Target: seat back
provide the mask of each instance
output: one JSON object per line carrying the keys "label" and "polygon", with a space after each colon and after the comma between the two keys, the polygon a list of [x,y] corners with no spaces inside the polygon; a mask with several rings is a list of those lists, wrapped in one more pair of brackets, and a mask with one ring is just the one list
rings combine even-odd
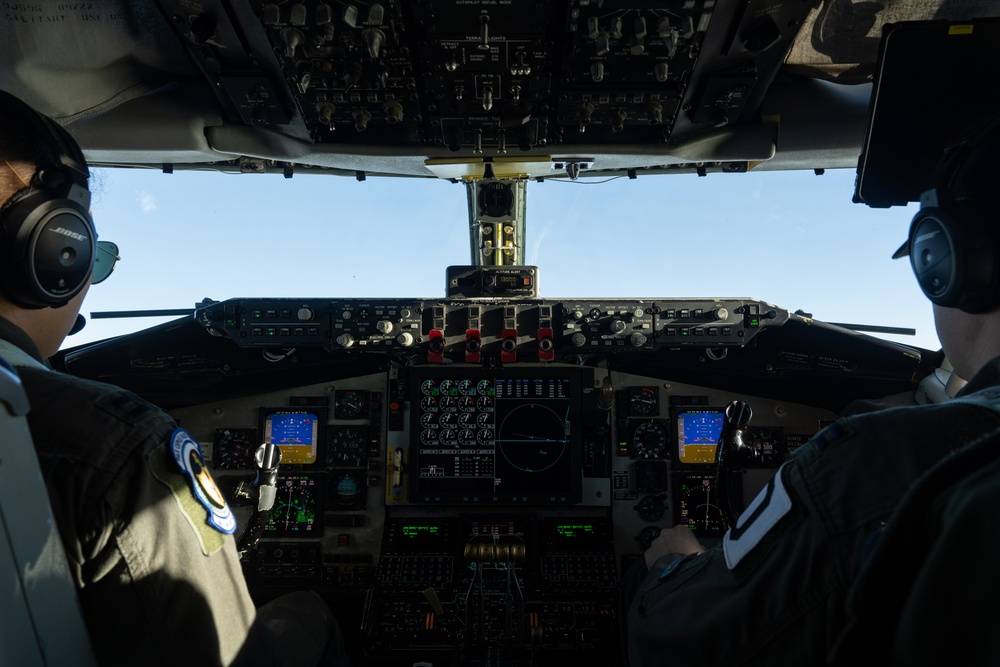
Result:
{"label": "seat back", "polygon": [[0,665],[38,666],[57,665],[89,667],[96,665],[78,601],[25,416],[30,406],[16,370],[0,357],[0,530],[0,649]]}

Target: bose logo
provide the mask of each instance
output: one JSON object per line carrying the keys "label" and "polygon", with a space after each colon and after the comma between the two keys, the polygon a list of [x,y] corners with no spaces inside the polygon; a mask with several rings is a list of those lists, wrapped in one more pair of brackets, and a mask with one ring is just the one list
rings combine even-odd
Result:
{"label": "bose logo", "polygon": [[48,230],[54,232],[55,232],[81,242],[85,242],[89,239],[86,236],[66,229],[61,227],[56,228]]}
{"label": "bose logo", "polygon": [[931,239],[941,232],[939,231],[935,231],[920,235],[916,238],[914,243],[918,244]]}

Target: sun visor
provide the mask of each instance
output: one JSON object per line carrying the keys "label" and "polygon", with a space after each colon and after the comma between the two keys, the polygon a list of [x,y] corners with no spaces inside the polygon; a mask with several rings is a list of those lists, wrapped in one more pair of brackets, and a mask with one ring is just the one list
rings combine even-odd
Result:
{"label": "sun visor", "polygon": [[944,150],[962,130],[977,120],[1000,110],[1000,88],[994,84],[1000,79],[1000,19],[990,18],[959,22],[949,21],[904,22],[887,25],[881,40],[865,138],[858,166],[854,201],[878,208],[903,205],[919,201],[921,193],[933,186],[934,172]]}

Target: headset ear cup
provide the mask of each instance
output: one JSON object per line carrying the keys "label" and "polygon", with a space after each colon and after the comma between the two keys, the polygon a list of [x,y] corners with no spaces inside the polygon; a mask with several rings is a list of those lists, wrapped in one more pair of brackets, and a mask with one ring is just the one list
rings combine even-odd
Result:
{"label": "headset ear cup", "polygon": [[915,215],[911,224],[909,240],[909,256],[912,269],[920,287],[926,297],[935,304],[952,307],[956,305],[962,289],[962,282],[958,272],[961,263],[958,248],[955,243],[955,228],[950,215],[941,209],[933,207],[922,209]]}
{"label": "headset ear cup", "polygon": [[952,204],[949,209],[938,207],[924,207],[915,215],[911,225],[909,244],[911,265],[920,287],[929,300],[940,306],[959,308],[970,313],[986,312],[1000,305],[1000,252],[995,236],[987,232],[988,226],[985,213],[976,210],[970,203]]}
{"label": "headset ear cup", "polygon": [[4,208],[0,241],[2,245],[4,291],[16,302],[29,308],[63,306],[85,288],[89,281],[96,253],[96,233],[88,211],[74,201],[62,199],[53,200],[48,193],[38,192],[21,198]]}
{"label": "headset ear cup", "polygon": [[921,194],[921,208],[911,223],[909,245],[911,266],[925,295],[936,304],[975,313],[987,312],[1000,306],[1000,218],[993,198],[998,171],[995,156],[1000,147],[1000,115],[989,115],[967,128],[945,150],[932,178],[933,187]]}
{"label": "headset ear cup", "polygon": [[63,306],[84,289],[89,282],[96,255],[96,232],[90,213],[89,173],[85,158],[77,143],[66,130],[9,93],[0,90],[0,106],[26,134],[33,134],[45,148],[36,159],[36,171],[28,185],[13,195],[0,209],[0,272],[4,293],[21,305],[34,308]]}

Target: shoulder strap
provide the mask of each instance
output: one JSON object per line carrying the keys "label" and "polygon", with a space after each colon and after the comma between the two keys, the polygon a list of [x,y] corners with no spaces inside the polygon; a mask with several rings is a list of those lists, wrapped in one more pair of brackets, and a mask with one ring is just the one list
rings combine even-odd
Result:
{"label": "shoulder strap", "polygon": [[[4,641],[0,641],[0,663],[40,667],[59,664],[92,667],[95,663],[77,595],[60,538],[25,417],[30,406],[16,371],[2,360],[8,355],[6,341],[0,341],[5,346],[0,359],[0,454],[4,458],[0,470],[0,604],[4,618]],[[34,365],[42,365],[19,350]]]}
{"label": "shoulder strap", "polygon": [[18,347],[8,341],[0,339],[0,357],[4,358],[10,365],[17,367],[25,367],[36,368],[44,370],[50,370],[46,366]]}

